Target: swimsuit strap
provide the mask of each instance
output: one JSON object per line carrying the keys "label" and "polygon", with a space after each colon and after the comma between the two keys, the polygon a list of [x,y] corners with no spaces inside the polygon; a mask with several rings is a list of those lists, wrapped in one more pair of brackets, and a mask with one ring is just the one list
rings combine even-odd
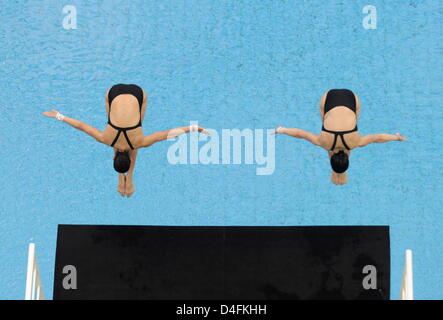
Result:
{"label": "swimsuit strap", "polygon": [[134,148],[127,134],[127,131],[130,130],[135,129],[139,127],[141,127],[141,123],[139,122],[140,123],[136,125],[131,127],[121,128],[123,127],[118,127],[113,124],[109,121],[108,120],[108,124],[112,127],[118,131],[118,132],[111,145],[113,147],[114,145],[117,141],[119,137],[121,132],[123,132],[124,135],[127,141],[127,142],[131,149],[135,149]]}
{"label": "swimsuit strap", "polygon": [[120,127],[116,126],[109,121],[108,120],[108,124],[115,129],[118,130],[124,131],[129,130],[135,129],[139,127],[140,125],[141,127],[140,123],[134,126],[130,127]]}
{"label": "swimsuit strap", "polygon": [[130,127],[122,128],[123,127],[118,127],[113,124],[109,121],[108,120],[108,124],[119,132],[117,134],[111,145],[113,147],[114,145],[117,141],[119,137],[121,132],[123,132],[127,142],[131,149],[135,149],[134,148],[127,134],[127,131],[130,130],[134,129],[140,126],[141,126],[140,123],[134,126]]}
{"label": "swimsuit strap", "polygon": [[115,137],[115,138],[112,143],[111,146],[113,147],[117,141],[120,135],[121,131],[119,130],[116,136]]}
{"label": "swimsuit strap", "polygon": [[343,134],[344,133],[340,134],[341,139],[344,146],[347,150],[350,150],[349,146],[347,145],[344,138]]}
{"label": "swimsuit strap", "polygon": [[343,144],[344,146],[347,150],[351,150],[345,141],[344,136],[346,134],[354,132],[358,130],[357,125],[356,125],[354,129],[345,131],[334,131],[326,129],[323,124],[322,129],[323,131],[334,134],[334,141],[332,146],[330,150],[333,151],[335,148],[338,138],[338,136],[340,136]]}
{"label": "swimsuit strap", "polygon": [[127,142],[131,149],[134,149],[133,145],[131,143],[127,134],[126,130],[123,130],[124,135],[127,141]]}
{"label": "swimsuit strap", "polygon": [[323,125],[322,127],[322,131],[323,131],[334,134],[346,134],[351,133],[357,131],[358,131],[358,129],[357,124],[354,129],[350,130],[342,131],[334,131],[326,129]]}
{"label": "swimsuit strap", "polygon": [[338,139],[338,134],[334,134],[334,141],[332,147],[331,146],[331,151],[333,151],[335,149],[336,143]]}
{"label": "swimsuit strap", "polygon": [[113,127],[117,130],[118,130],[118,132],[111,145],[113,147],[117,141],[119,137],[121,132],[123,132],[124,135],[127,141],[127,142],[131,149],[135,149],[134,148],[127,134],[127,130],[133,129],[133,127],[129,128],[120,128],[113,126],[115,125],[109,124]]}

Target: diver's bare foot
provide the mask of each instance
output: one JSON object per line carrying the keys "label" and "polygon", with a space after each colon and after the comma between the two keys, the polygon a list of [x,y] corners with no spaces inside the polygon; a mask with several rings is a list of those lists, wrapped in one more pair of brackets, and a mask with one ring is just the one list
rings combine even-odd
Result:
{"label": "diver's bare foot", "polygon": [[132,196],[132,195],[135,191],[135,187],[133,183],[131,182],[127,182],[129,183],[126,183],[125,193],[128,198]]}
{"label": "diver's bare foot", "polygon": [[335,173],[333,172],[331,175],[330,180],[331,178],[332,183],[336,184],[334,185],[339,185],[339,179]]}
{"label": "diver's bare foot", "polygon": [[346,173],[338,174],[334,172],[332,172],[331,177],[331,181],[336,185],[343,185],[347,183],[347,177]]}
{"label": "diver's bare foot", "polygon": [[341,174],[341,184],[343,185],[347,184],[348,180],[347,175],[348,174],[345,173]]}
{"label": "diver's bare foot", "polygon": [[126,175],[122,174],[119,174],[119,181],[118,185],[117,190],[120,194],[120,195],[124,197],[125,196],[126,186]]}

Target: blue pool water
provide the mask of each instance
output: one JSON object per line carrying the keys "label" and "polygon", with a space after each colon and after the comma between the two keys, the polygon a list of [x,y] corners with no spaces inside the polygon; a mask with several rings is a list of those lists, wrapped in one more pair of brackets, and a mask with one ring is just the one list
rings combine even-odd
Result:
{"label": "blue pool water", "polygon": [[[0,299],[23,299],[24,293],[28,242],[35,242],[46,297],[51,298],[57,224],[215,225],[391,225],[392,299],[398,299],[405,248],[414,251],[415,298],[420,299],[442,299],[443,232],[442,197],[442,125],[442,32],[443,11],[440,1],[424,0],[369,1],[258,1],[222,0],[176,1],[58,1],[3,1],[0,10],[0,146],[2,157],[0,169],[2,179],[0,214]],[[329,180],[330,169],[325,151],[284,135],[276,138],[276,168],[273,175],[257,176],[252,165],[170,165],[165,155],[172,142],[165,142],[140,151],[135,172],[135,194],[129,200],[116,193],[117,177],[112,168],[112,149],[62,123],[41,116],[41,112],[54,109],[101,129],[105,127],[104,93],[112,85],[119,82],[140,84],[149,94],[149,103],[144,125],[144,133],[190,124],[189,120],[198,120],[199,124],[219,131],[223,128],[272,128],[279,124],[319,133],[318,102],[323,92],[330,88],[350,88],[359,95],[362,105],[359,127],[362,133],[399,132],[408,137],[409,142],[372,145],[353,153],[348,185],[336,187]],[[362,9],[367,3],[377,7],[377,30],[364,30]],[[66,3],[77,7],[77,30],[63,29],[63,7]]]}

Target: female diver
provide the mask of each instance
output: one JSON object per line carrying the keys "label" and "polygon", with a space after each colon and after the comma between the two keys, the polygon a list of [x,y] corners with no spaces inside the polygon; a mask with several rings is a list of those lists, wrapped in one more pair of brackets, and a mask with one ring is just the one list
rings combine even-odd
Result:
{"label": "female diver", "polygon": [[137,153],[137,149],[150,146],[157,142],[172,138],[187,132],[194,131],[209,133],[201,127],[193,126],[189,126],[153,133],[147,136],[143,135],[142,128],[142,123],[146,111],[147,99],[147,94],[143,89],[136,85],[117,84],[111,87],[107,92],[105,96],[105,102],[108,119],[108,123],[103,132],[78,120],[62,115],[56,110],[52,110],[48,112],[44,112],[43,115],[65,122],[75,128],[82,131],[96,139],[98,141],[114,148],[114,169],[119,173],[117,191],[123,196],[129,197],[134,193],[133,174]]}
{"label": "female diver", "polygon": [[357,127],[357,122],[360,111],[360,105],[358,97],[351,91],[346,89],[332,89],[323,94],[320,103],[320,114],[323,124],[321,133],[318,135],[295,128],[291,128],[277,127],[275,133],[288,135],[293,137],[305,139],[315,145],[322,147],[328,151],[331,165],[333,171],[331,177],[332,182],[337,185],[342,185],[347,183],[346,171],[349,165],[350,151],[358,147],[363,147],[371,143],[382,143],[392,141],[405,141],[407,137],[402,137],[398,132],[396,135],[388,134],[379,134],[360,136]]}

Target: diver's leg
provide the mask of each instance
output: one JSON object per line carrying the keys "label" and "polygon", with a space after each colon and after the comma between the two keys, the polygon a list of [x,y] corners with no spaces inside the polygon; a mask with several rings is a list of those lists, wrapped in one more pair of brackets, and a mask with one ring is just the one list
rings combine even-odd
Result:
{"label": "diver's leg", "polygon": [[109,114],[109,104],[108,97],[110,89],[108,89],[105,95],[105,103],[107,117]]}
{"label": "diver's leg", "polygon": [[121,196],[125,196],[126,188],[126,175],[124,174],[118,174],[118,185],[117,190],[120,194]]}
{"label": "diver's leg", "polygon": [[320,101],[320,109],[319,107],[320,115],[321,119],[323,120],[324,114],[324,108],[327,95],[329,91],[329,90],[325,92],[322,96],[322,97]]}
{"label": "diver's leg", "polygon": [[143,101],[141,113],[141,120],[143,123],[144,119],[144,118],[147,106],[148,96],[147,98],[147,94],[143,89]]}
{"label": "diver's leg", "polygon": [[355,98],[356,102],[356,116],[358,120],[360,113],[360,102],[358,96],[354,93]]}

